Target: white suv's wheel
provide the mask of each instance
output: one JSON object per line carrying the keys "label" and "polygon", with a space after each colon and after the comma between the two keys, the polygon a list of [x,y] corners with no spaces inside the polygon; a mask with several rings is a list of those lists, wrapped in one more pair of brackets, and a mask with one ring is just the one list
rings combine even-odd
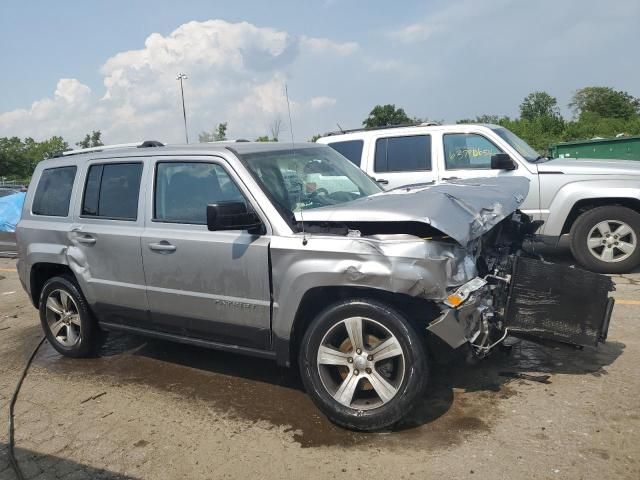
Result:
{"label": "white suv's wheel", "polygon": [[590,270],[601,273],[627,273],[640,263],[640,214],[628,208],[619,206],[604,206],[589,210],[578,217],[571,229],[571,250],[577,261],[584,267]]}

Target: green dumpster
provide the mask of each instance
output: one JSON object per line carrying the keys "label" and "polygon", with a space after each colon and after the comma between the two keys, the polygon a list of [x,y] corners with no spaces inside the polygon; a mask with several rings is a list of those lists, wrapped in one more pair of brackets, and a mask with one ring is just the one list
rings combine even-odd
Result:
{"label": "green dumpster", "polygon": [[565,142],[550,146],[550,153],[553,158],[587,158],[610,159],[640,160],[640,136],[628,136],[624,137]]}

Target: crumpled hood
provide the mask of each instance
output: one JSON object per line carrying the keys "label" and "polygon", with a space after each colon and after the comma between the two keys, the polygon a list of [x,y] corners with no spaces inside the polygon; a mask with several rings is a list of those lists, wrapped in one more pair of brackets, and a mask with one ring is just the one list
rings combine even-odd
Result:
{"label": "crumpled hood", "polygon": [[[303,212],[304,221],[345,223],[350,222],[422,222],[430,225],[464,245],[488,231],[505,218],[519,208],[528,193],[530,181],[522,176],[466,179],[439,185],[400,188],[337,205],[307,210]],[[296,220],[301,221],[300,212],[296,212]]]}
{"label": "crumpled hood", "polygon": [[549,172],[579,175],[620,175],[618,176],[640,175],[640,162],[631,160],[584,159],[560,158],[536,164],[538,171],[544,173]]}

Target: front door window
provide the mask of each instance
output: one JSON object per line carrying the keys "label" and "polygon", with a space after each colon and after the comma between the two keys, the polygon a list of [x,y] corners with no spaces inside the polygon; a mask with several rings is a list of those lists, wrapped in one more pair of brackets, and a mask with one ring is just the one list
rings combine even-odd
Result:
{"label": "front door window", "polygon": [[447,170],[474,169],[491,169],[491,157],[498,153],[504,153],[498,147],[482,135],[463,133],[461,134],[444,134],[444,144],[445,164]]}

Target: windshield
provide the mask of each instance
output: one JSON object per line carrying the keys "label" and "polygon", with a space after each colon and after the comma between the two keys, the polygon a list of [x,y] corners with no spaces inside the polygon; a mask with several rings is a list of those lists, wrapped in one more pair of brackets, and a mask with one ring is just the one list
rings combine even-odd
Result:
{"label": "windshield", "polygon": [[511,146],[526,160],[530,162],[536,162],[540,157],[539,153],[530,146],[523,140],[512,132],[502,127],[491,128],[496,133]]}
{"label": "windshield", "polygon": [[292,212],[348,202],[383,191],[371,178],[345,158],[330,147],[318,147],[293,150],[271,151],[243,154],[242,157],[251,172],[264,190],[278,206]]}

